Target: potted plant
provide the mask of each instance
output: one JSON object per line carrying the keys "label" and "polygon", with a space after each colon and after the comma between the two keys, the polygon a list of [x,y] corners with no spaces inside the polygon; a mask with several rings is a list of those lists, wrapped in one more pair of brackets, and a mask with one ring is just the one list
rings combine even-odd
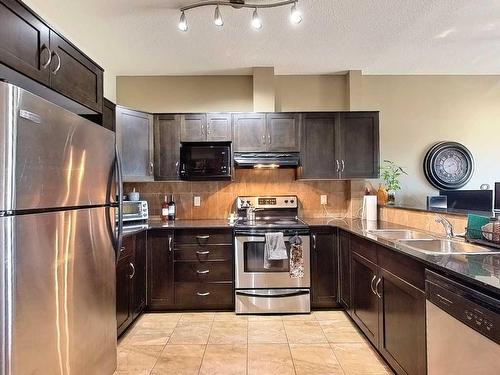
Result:
{"label": "potted plant", "polygon": [[396,192],[401,190],[401,185],[399,180],[402,175],[408,175],[406,171],[400,166],[389,160],[384,160],[383,164],[381,167],[381,175],[386,187],[388,196],[387,197],[387,204],[391,205],[395,204]]}

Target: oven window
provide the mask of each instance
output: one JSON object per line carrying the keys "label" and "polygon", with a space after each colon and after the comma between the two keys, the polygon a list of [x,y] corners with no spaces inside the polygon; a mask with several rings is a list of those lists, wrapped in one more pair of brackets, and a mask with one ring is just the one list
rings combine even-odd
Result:
{"label": "oven window", "polygon": [[[248,273],[257,272],[270,272],[274,273],[279,272],[284,272],[289,273],[289,259],[283,260],[273,261],[269,261],[270,267],[268,268],[264,268],[264,254],[265,242],[245,242],[243,247],[244,253],[244,272]],[[290,254],[290,248],[291,246],[289,242],[285,241],[285,246],[286,244],[288,259]]]}
{"label": "oven window", "polygon": [[122,208],[123,206],[123,214],[126,215],[136,215],[140,213],[141,211],[141,205],[138,203],[126,203],[124,202]]}

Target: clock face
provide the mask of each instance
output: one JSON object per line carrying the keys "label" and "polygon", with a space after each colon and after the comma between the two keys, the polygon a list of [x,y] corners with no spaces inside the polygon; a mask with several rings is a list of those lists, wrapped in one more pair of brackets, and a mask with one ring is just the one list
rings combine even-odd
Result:
{"label": "clock face", "polygon": [[451,142],[442,142],[433,146],[428,152],[424,161],[424,171],[429,182],[439,189],[457,189],[464,186],[468,182],[472,176],[474,168],[474,164],[472,156],[469,150],[459,143]]}

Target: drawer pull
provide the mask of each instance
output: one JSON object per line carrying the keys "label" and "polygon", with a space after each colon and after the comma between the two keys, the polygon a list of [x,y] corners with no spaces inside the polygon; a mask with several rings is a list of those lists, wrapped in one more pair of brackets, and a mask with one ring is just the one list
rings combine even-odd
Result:
{"label": "drawer pull", "polygon": [[211,271],[207,269],[208,270],[200,270],[202,271],[198,270],[196,271],[198,275],[199,274],[207,274]]}
{"label": "drawer pull", "polygon": [[209,296],[210,294],[210,292],[206,292],[202,293],[203,292],[197,292],[197,295],[200,296]]}
{"label": "drawer pull", "polygon": [[206,255],[210,254],[210,251],[196,251],[196,254],[201,255]]}
{"label": "drawer pull", "polygon": [[195,237],[199,240],[207,240],[211,237],[208,235],[199,235]]}

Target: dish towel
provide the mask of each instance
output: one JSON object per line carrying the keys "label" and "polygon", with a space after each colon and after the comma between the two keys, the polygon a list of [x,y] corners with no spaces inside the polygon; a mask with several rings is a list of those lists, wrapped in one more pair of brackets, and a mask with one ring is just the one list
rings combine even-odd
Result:
{"label": "dish towel", "polygon": [[286,247],[283,236],[283,233],[279,232],[274,233],[266,233],[265,236],[264,262],[264,268],[268,269],[271,268],[271,261],[287,260],[288,256]]}
{"label": "dish towel", "polygon": [[302,241],[299,236],[295,236],[290,239],[291,248],[290,251],[290,278],[304,278],[304,265],[303,254]]}

